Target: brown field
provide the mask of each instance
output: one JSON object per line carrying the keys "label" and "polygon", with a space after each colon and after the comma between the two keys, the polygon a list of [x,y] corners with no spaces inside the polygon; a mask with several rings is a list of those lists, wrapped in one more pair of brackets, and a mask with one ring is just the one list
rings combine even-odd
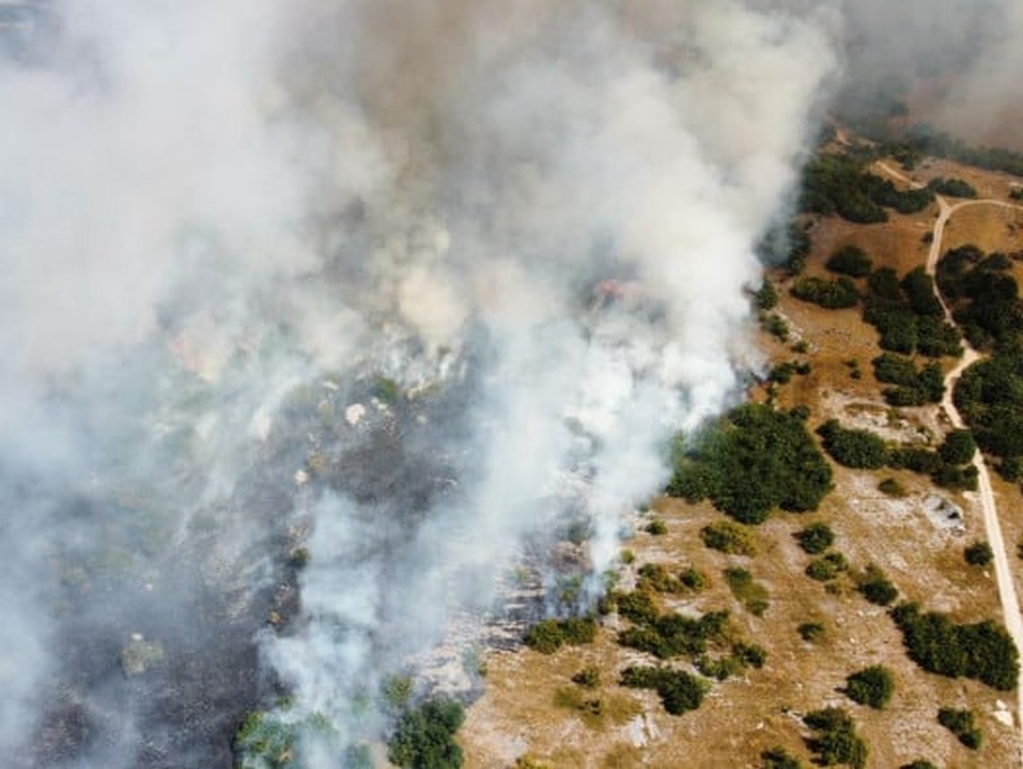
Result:
{"label": "brown field", "polygon": [[[985,537],[975,494],[954,494],[932,487],[926,477],[895,471],[864,472],[835,467],[835,488],[817,512],[803,515],[778,513],[754,531],[759,549],[754,557],[729,556],[704,548],[698,534],[704,524],[724,517],[706,504],[691,506],[677,500],[659,499],[653,508],[668,524],[668,534],[658,538],[642,532],[622,546],[635,552],[635,563],[623,567],[623,584],[628,586],[640,564],[693,565],[709,576],[709,587],[687,598],[667,599],[666,607],[701,611],[728,609],[738,633],[768,650],[766,666],[716,685],[699,710],[679,717],[666,714],[654,693],[618,687],[618,671],[645,656],[617,646],[613,627],[603,627],[593,645],[565,648],[549,657],[527,649],[492,653],[487,657],[486,692],[469,710],[460,736],[469,769],[541,766],[553,769],[620,767],[759,767],[759,751],[779,744],[811,766],[799,714],[833,704],[848,709],[870,749],[869,767],[891,769],[921,757],[945,767],[1008,767],[1017,762],[1018,732],[995,717],[1015,712],[1016,692],[997,692],[977,682],[948,679],[922,671],[905,656],[900,634],[884,610],[865,601],[844,576],[830,592],[803,573],[809,560],[792,535],[810,521],[827,521],[837,535],[836,546],[857,570],[873,563],[881,567],[905,597],[964,621],[1002,618],[992,574],[964,562],[963,545]],[[845,425],[869,428],[891,439],[928,443],[940,441],[945,424],[936,406],[895,410],[884,404],[869,361],[879,353],[874,330],[860,321],[860,310],[827,311],[791,298],[781,275],[774,276],[783,297],[778,308],[792,328],[787,343],[761,333],[762,348],[773,362],[808,358],[813,371],[777,388],[777,401],[783,408],[802,403],[811,408],[811,428],[834,415]],[[863,247],[878,265],[890,265],[903,272],[926,261],[924,235],[931,229],[937,206],[914,216],[894,215],[888,224],[861,226],[830,218],[812,223],[813,250],[805,274],[824,274],[822,263],[836,248],[851,243]],[[972,241],[986,250],[1020,251],[1023,214],[977,206],[955,213],[946,234],[948,247]],[[895,671],[896,691],[890,706],[879,712],[853,703],[840,690],[848,674],[878,662]],[[754,617],[732,595],[720,574],[735,563],[745,567],[768,589],[770,605],[763,617]],[[981,751],[969,751],[935,720],[940,706],[970,707],[976,710],[985,741]],[[1005,199],[1009,184],[1002,176],[932,162],[914,172],[923,182],[935,175],[964,177],[983,194]],[[1023,504],[1018,487],[993,478],[1006,540],[1015,544],[1023,535]],[[935,494],[965,511],[959,530],[924,505]],[[570,683],[571,676],[591,663],[601,668],[602,685],[591,692]],[[826,625],[826,640],[815,645],[802,641],[795,628],[808,620]],[[908,493],[901,499],[888,498],[876,488],[884,477],[895,477]],[[580,691],[583,698],[601,700],[600,716],[575,708]],[[790,346],[799,339],[808,343],[808,355],[793,354]],[[1015,568],[1017,589],[1023,591],[1020,568]],[[854,379],[852,360],[862,374]]]}

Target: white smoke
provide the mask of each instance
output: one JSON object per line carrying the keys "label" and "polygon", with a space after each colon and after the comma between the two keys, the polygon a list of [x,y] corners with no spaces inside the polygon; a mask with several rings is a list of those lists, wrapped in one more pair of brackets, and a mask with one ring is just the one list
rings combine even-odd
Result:
{"label": "white smoke", "polygon": [[[390,668],[438,639],[453,611],[489,604],[495,567],[517,551],[522,536],[560,526],[571,483],[593,523],[590,566],[598,574],[614,557],[621,514],[665,483],[665,440],[724,408],[739,390],[738,370],[754,363],[744,290],[760,281],[753,247],[793,183],[816,98],[835,61],[817,12],[757,11],[754,3],[499,2],[340,0],[109,3],[66,0],[53,6],[60,23],[35,60],[0,59],[0,226],[0,341],[6,354],[0,382],[4,519],[2,609],[16,618],[0,634],[9,664],[1,667],[0,750],[35,739],[55,679],[89,718],[134,724],[108,738],[49,757],[52,764],[111,767],[206,759],[148,755],[134,723],[148,702],[114,697],[111,679],[86,684],[70,673],[61,610],[104,638],[126,636],[143,617],[168,638],[199,619],[191,606],[209,585],[233,595],[265,587],[273,570],[266,531],[309,528],[310,562],[301,579],[302,613],[281,637],[267,631],[263,656],[296,697],[297,714],[325,713],[349,740],[372,735],[381,721],[363,706]],[[89,608],[59,608],[60,600],[95,600],[72,583],[69,553],[104,553],[127,517],[135,527],[158,507],[161,540],[128,552],[130,593],[122,585]],[[290,432],[296,391],[337,428],[337,445]],[[423,503],[402,495],[418,466],[453,467]],[[446,392],[465,396],[447,411],[419,413],[425,447],[401,420]],[[400,404],[369,400],[366,383],[373,375],[396,381]],[[258,496],[260,474],[285,479],[289,503]],[[172,569],[174,548],[201,564],[195,587]],[[83,499],[89,514],[71,516],[68,499]],[[83,567],[87,586],[100,582],[92,559]]]}

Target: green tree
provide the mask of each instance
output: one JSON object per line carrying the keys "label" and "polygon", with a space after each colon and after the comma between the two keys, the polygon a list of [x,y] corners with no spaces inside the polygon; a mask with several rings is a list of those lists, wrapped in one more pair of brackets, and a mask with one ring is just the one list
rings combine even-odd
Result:
{"label": "green tree", "polygon": [[875,709],[883,709],[889,702],[894,692],[894,678],[888,669],[879,665],[874,665],[857,672],[847,677],[845,693],[855,702],[866,705]]}
{"label": "green tree", "polygon": [[417,708],[407,710],[402,716],[388,744],[388,761],[403,769],[457,769],[463,765],[463,752],[453,738],[464,721],[464,709],[457,700],[442,697],[426,701]]}

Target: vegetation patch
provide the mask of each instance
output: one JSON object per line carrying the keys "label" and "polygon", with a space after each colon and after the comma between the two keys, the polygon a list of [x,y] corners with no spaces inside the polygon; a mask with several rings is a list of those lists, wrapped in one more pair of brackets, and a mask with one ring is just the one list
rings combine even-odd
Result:
{"label": "vegetation patch", "polygon": [[815,734],[807,740],[807,745],[816,756],[815,761],[818,765],[827,766],[843,764],[858,769],[865,769],[868,753],[868,745],[856,734],[855,723],[845,710],[830,707],[824,709],[810,712],[803,718],[804,722]]}
{"label": "vegetation patch", "polygon": [[858,703],[877,709],[883,709],[889,702],[894,692],[894,677],[888,669],[879,665],[874,665],[857,672],[847,677],[845,692],[849,698]]}
{"label": "vegetation patch", "polygon": [[723,571],[726,582],[735,596],[749,612],[758,617],[762,617],[769,607],[768,591],[762,584],[755,581],[748,570],[737,567],[730,567]]}
{"label": "vegetation patch", "polygon": [[464,721],[464,711],[461,703],[451,698],[441,697],[428,700],[418,707],[407,710],[400,719],[396,729],[388,743],[388,761],[403,769],[456,769],[463,764],[462,748],[455,741],[455,736]]}
{"label": "vegetation patch", "polygon": [[856,577],[857,590],[867,600],[875,605],[884,606],[890,605],[898,596],[899,591],[880,568],[871,563],[860,576]]}
{"label": "vegetation patch", "polygon": [[705,526],[701,531],[701,538],[706,547],[728,554],[751,556],[755,555],[756,548],[752,532],[744,526],[728,521],[720,521]]}
{"label": "vegetation patch", "polygon": [[802,763],[795,757],[790,754],[782,747],[777,746],[761,752],[760,756],[762,769],[802,769]]}
{"label": "vegetation patch", "polygon": [[867,293],[864,304],[864,321],[876,328],[880,335],[879,343],[882,349],[907,355],[917,353],[929,357],[953,356],[958,358],[962,353],[960,334],[956,328],[945,321],[943,310],[935,292],[932,278],[920,267],[908,273],[901,281],[895,270],[889,267],[882,267],[873,271],[867,278]]}
{"label": "vegetation patch", "polygon": [[622,672],[620,684],[627,687],[650,689],[656,690],[666,711],[673,715],[681,715],[686,712],[698,709],[710,687],[708,683],[690,674],[664,667],[630,666]]}
{"label": "vegetation patch", "polygon": [[779,411],[765,404],[746,404],[731,411],[701,434],[691,447],[685,447],[684,439],[677,442],[674,475],[668,487],[668,494],[695,502],[708,497],[715,506],[740,522],[754,524],[764,522],[774,508],[797,512],[815,510],[832,486],[832,472],[802,420],[795,414]]}
{"label": "vegetation patch", "polygon": [[826,634],[825,626],[819,622],[805,622],[798,626],[797,631],[802,639],[807,642],[814,643],[822,641]]}
{"label": "vegetation patch", "polygon": [[972,624],[955,624],[944,614],[934,612],[921,613],[916,603],[902,603],[889,612],[902,633],[908,656],[925,670],[952,678],[965,677],[978,680],[997,690],[1010,691],[1017,685],[1019,670],[1019,653],[1007,631],[989,620]]}
{"label": "vegetation patch", "polygon": [[524,637],[525,644],[536,651],[546,654],[552,654],[566,644],[573,645],[579,645],[591,643],[595,639],[597,626],[593,618],[582,618],[552,619],[543,621],[532,626],[526,633]]}
{"label": "vegetation patch", "polygon": [[859,247],[852,245],[847,245],[834,252],[826,261],[825,266],[828,270],[854,278],[865,278],[871,271],[873,266],[871,258]]}
{"label": "vegetation patch", "polygon": [[790,292],[795,298],[818,305],[826,309],[842,309],[856,306],[860,300],[860,295],[853,281],[848,276],[841,276],[834,280],[817,277],[801,277],[793,285]]}
{"label": "vegetation patch", "polygon": [[832,546],[835,540],[835,535],[828,524],[821,522],[811,524],[797,532],[795,536],[801,548],[808,554],[817,555],[825,552]]}
{"label": "vegetation patch", "polygon": [[947,708],[941,708],[938,713],[938,722],[954,734],[963,745],[973,750],[977,750],[981,747],[983,740],[982,733],[975,723],[975,715],[972,710]]}
{"label": "vegetation patch", "polygon": [[995,556],[989,544],[984,541],[977,541],[968,546],[964,550],[964,557],[966,562],[971,565],[984,566],[989,565]]}

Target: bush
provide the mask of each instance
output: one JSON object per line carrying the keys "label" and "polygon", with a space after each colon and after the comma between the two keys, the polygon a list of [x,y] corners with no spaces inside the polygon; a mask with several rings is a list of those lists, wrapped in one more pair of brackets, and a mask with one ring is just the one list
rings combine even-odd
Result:
{"label": "bush", "polygon": [[763,615],[769,606],[767,589],[763,585],[754,581],[750,572],[742,568],[732,567],[724,570],[724,577],[731,590],[737,599],[741,601],[748,611],[759,617]]}
{"label": "bush", "polygon": [[675,613],[660,614],[619,633],[618,644],[649,653],[661,659],[669,659],[682,655],[696,656],[705,653],[709,641],[719,641],[723,639],[729,612],[711,612],[696,619]]}
{"label": "bush", "polygon": [[601,677],[599,668],[593,665],[585,667],[574,675],[571,680],[575,683],[586,688],[595,688],[599,686],[601,681]]}
{"label": "bush", "polygon": [[978,541],[968,546],[964,550],[964,556],[967,563],[971,565],[982,566],[988,565],[994,559],[994,554],[989,544],[983,541]]}
{"label": "bush", "polygon": [[977,191],[969,184],[963,180],[956,178],[939,178],[932,179],[928,184],[927,187],[937,194],[950,197],[965,198],[977,198]]}
{"label": "bush", "polygon": [[799,625],[797,629],[800,636],[804,641],[814,643],[823,640],[826,632],[823,624],[819,622],[807,622]]}
{"label": "bush", "polygon": [[862,249],[856,246],[847,245],[834,252],[824,265],[828,270],[855,278],[865,278],[872,270],[872,261]]}
{"label": "bush", "polygon": [[965,465],[971,462],[977,450],[976,443],[971,432],[967,429],[957,429],[948,433],[938,451],[943,461],[950,465]]}
{"label": "bush", "polygon": [[952,678],[961,676],[978,680],[997,690],[1010,691],[1017,685],[1019,673],[1019,655],[1011,636],[1002,628],[989,621],[962,625],[951,622],[946,615],[932,612],[921,615],[918,604],[904,603],[889,612],[902,633],[908,656],[925,670]]}
{"label": "bush", "polygon": [[882,709],[889,703],[894,691],[894,678],[889,670],[878,664],[864,669],[847,677],[845,693],[855,702],[877,709]]}
{"label": "bush", "polygon": [[666,534],[668,530],[665,522],[660,519],[655,519],[647,525],[645,530],[650,534],[654,536],[662,536]]}
{"label": "bush", "polygon": [[459,701],[448,698],[437,698],[425,702],[418,708],[407,711],[400,720],[394,734],[388,742],[388,761],[403,769],[454,769],[463,765],[463,754],[454,737],[464,720],[464,711]]}
{"label": "bush", "polygon": [[980,748],[983,740],[982,733],[975,725],[975,714],[970,710],[959,710],[951,708],[941,708],[938,713],[938,722],[954,734],[961,743],[971,749],[976,750]]}
{"label": "bush", "polygon": [[796,538],[804,552],[813,555],[821,554],[831,547],[835,540],[835,535],[827,523],[819,522],[807,526],[796,534]]}
{"label": "bush", "polygon": [[889,477],[884,479],[879,483],[878,488],[884,494],[891,497],[900,498],[906,496],[906,489],[894,478]]}
{"label": "bush", "polygon": [[802,764],[797,758],[791,755],[783,747],[775,747],[761,752],[760,757],[762,761],[761,769],[802,769]]}
{"label": "bush", "polygon": [[756,554],[756,548],[751,531],[742,525],[727,521],[720,521],[705,526],[701,531],[701,539],[706,547],[728,554],[733,554],[751,556]]}
{"label": "bush", "polygon": [[889,580],[881,569],[872,563],[857,580],[857,590],[870,602],[876,605],[886,606],[892,603],[898,596],[898,591],[894,584]]}
{"label": "bush", "polygon": [[812,579],[822,582],[826,582],[835,578],[838,574],[847,570],[848,566],[846,559],[841,553],[831,553],[823,557],[812,560],[805,569],[805,573]]}
{"label": "bush", "polygon": [[676,452],[674,475],[667,489],[669,494],[695,501],[709,497],[716,507],[741,522],[754,524],[763,522],[775,507],[798,513],[815,509],[831,487],[832,472],[802,421],[798,417],[763,404],[746,404],[733,410],[706,430],[690,449]]}
{"label": "bush", "polygon": [[778,304],[779,296],[777,291],[774,286],[769,280],[765,279],[755,295],[756,305],[759,310],[771,310]]}
{"label": "bush", "polygon": [[551,654],[557,651],[563,644],[580,645],[593,642],[596,636],[596,622],[591,618],[570,618],[561,620],[553,619],[540,622],[530,628],[524,636],[524,641],[527,646],[541,653]]}
{"label": "bush", "polygon": [[899,769],[938,769],[938,767],[929,761],[922,759],[917,759],[910,763],[902,765]]}
{"label": "bush", "polygon": [[818,305],[826,309],[840,309],[854,307],[859,303],[860,297],[855,285],[848,277],[842,276],[835,280],[830,280],[817,277],[804,277],[797,280],[789,291],[795,298]]}
{"label": "bush", "polygon": [[831,418],[816,431],[821,437],[825,449],[836,462],[847,467],[861,469],[877,469],[884,466],[888,460],[888,451],[884,441],[878,436],[866,430],[842,428],[837,420]]}
{"label": "bush", "polygon": [[698,709],[709,687],[707,683],[687,673],[666,668],[631,666],[623,670],[620,682],[623,686],[656,690],[666,711],[673,715],[681,715],[688,711]]}
{"label": "bush", "polygon": [[839,764],[846,764],[856,769],[865,769],[868,752],[867,744],[856,734],[854,721],[844,710],[836,708],[827,708],[809,713],[803,718],[805,724],[815,733],[813,737],[807,740],[808,746],[816,755],[816,761],[819,765],[828,766]]}

